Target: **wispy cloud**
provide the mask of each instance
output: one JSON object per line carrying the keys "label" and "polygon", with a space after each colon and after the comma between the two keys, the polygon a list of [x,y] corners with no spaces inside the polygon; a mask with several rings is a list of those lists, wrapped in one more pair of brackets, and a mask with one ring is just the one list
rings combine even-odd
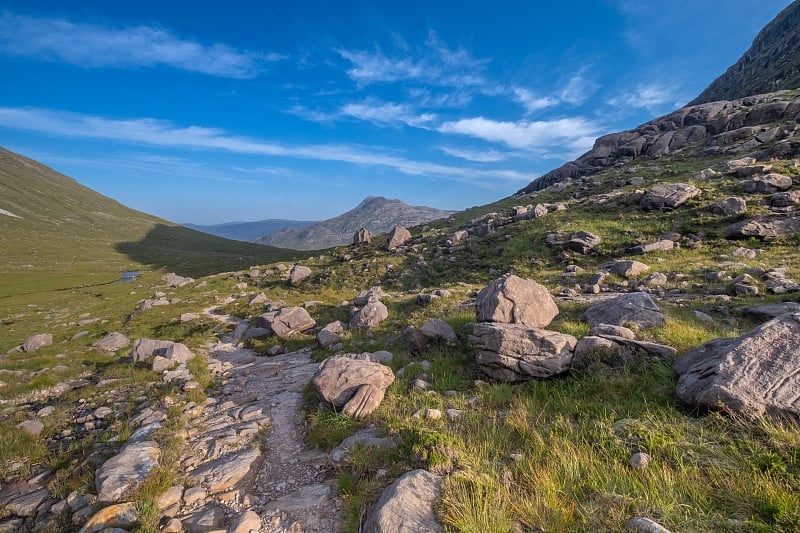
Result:
{"label": "wispy cloud", "polygon": [[401,55],[389,56],[380,51],[338,49],[337,53],[353,65],[347,70],[348,76],[361,86],[378,83],[393,82],[404,80],[415,80],[435,86],[453,87],[478,86],[486,83],[483,73],[484,68],[492,60],[485,58],[475,58],[464,48],[449,49],[442,41],[432,32],[417,57],[412,56],[406,48]]}
{"label": "wispy cloud", "polygon": [[516,87],[512,89],[515,100],[520,103],[525,107],[528,114],[550,107],[557,105],[560,103],[559,99],[549,96],[538,96],[531,91],[524,88]]}
{"label": "wispy cloud", "polygon": [[508,154],[494,150],[484,151],[470,150],[466,150],[449,147],[440,147],[441,151],[448,155],[474,162],[489,163],[503,161],[508,159]]}
{"label": "wispy cloud", "polygon": [[498,181],[513,182],[530,181],[534,176],[530,173],[501,169],[476,169],[456,167],[403,158],[380,147],[342,144],[324,144],[292,145],[236,135],[221,129],[196,126],[181,127],[167,121],[150,118],[123,120],[36,108],[0,108],[0,127],[40,132],[44,134],[77,138],[88,138],[172,148],[227,151],[233,153],[339,162],[359,165],[385,167],[407,175],[446,179],[473,183],[480,186],[495,187]]}
{"label": "wispy cloud", "polygon": [[340,111],[343,115],[381,125],[397,125],[404,124],[415,127],[428,127],[436,119],[436,115],[429,113],[419,114],[416,108],[408,104],[403,104],[384,102],[370,98],[362,102],[345,104]]}
{"label": "wispy cloud", "polygon": [[0,14],[0,53],[11,56],[25,57],[48,61],[61,61],[87,68],[102,67],[128,68],[133,67],[167,67],[216,76],[241,79],[254,78],[264,69],[266,63],[285,59],[281,54],[241,51],[222,43],[205,44],[181,38],[160,27],[152,26],[140,26],[116,28],[96,24],[80,23],[58,18],[38,18],[6,12]]}
{"label": "wispy cloud", "polygon": [[625,107],[643,109],[652,109],[675,103],[676,97],[674,88],[670,86],[661,84],[641,84],[634,90],[626,92],[609,100],[609,104],[616,107]]}
{"label": "wispy cloud", "polygon": [[496,121],[480,117],[442,123],[439,127],[440,133],[459,134],[481,139],[491,142],[503,144],[513,149],[536,150],[558,149],[562,150],[564,145],[596,135],[601,129],[597,123],[581,117],[577,117],[540,121]]}
{"label": "wispy cloud", "polygon": [[587,79],[581,75],[575,75],[569,79],[566,86],[559,92],[559,98],[563,101],[575,105],[580,105],[593,95],[598,88],[597,84]]}

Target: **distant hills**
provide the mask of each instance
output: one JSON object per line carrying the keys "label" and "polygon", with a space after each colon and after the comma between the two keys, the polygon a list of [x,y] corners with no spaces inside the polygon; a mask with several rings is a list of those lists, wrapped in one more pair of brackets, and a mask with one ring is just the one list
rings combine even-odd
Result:
{"label": "distant hills", "polygon": [[394,226],[399,225],[409,227],[427,223],[448,216],[453,212],[422,206],[411,206],[399,200],[375,196],[368,196],[355,208],[337,217],[321,222],[316,223],[302,229],[288,229],[254,240],[258,243],[297,250],[314,250],[352,243],[354,233],[363,226],[374,234],[388,233]]}
{"label": "distant hills", "polygon": [[258,221],[246,222],[234,222],[212,225],[199,225],[184,223],[183,226],[206,233],[229,239],[249,242],[284,229],[301,229],[319,221],[302,221],[279,219],[267,219]]}
{"label": "distant hills", "polygon": [[51,288],[114,280],[122,269],[163,268],[185,275],[197,276],[277,260],[289,260],[299,253],[229,240],[199,232],[129,208],[80,184],[75,180],[31,159],[0,148],[0,281],[0,298],[12,285],[15,290],[38,290],[46,285]]}
{"label": "distant hills", "polygon": [[715,101],[737,99],[747,96],[800,87],[800,0],[796,0],[786,8],[758,33],[751,46],[734,65],[712,83],[696,98],[687,105],[694,105]]}

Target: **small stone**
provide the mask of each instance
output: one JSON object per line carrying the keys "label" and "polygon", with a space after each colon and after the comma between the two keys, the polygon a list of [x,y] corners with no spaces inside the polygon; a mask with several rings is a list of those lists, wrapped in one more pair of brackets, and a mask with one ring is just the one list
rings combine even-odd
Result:
{"label": "small stone", "polygon": [[46,406],[37,411],[36,416],[40,418],[42,417],[46,417],[51,415],[55,412],[56,408],[53,406]]}
{"label": "small stone", "polygon": [[426,409],[425,412],[425,418],[432,420],[437,420],[441,419],[442,415],[442,414],[441,410],[437,409]]}
{"label": "small stone", "polygon": [[201,487],[191,487],[184,492],[183,496],[184,504],[187,506],[191,506],[198,502],[198,501],[206,499],[207,494],[206,490]]}
{"label": "small stone", "polygon": [[44,426],[42,423],[36,420],[26,420],[16,425],[17,429],[25,433],[34,437],[39,437],[43,430]]}
{"label": "small stone", "polygon": [[651,461],[651,457],[648,453],[644,452],[637,452],[632,455],[629,461],[629,466],[636,470],[640,470],[645,468],[649,465]]}
{"label": "small stone", "polygon": [[446,416],[449,422],[457,422],[463,418],[464,410],[454,409],[446,409]]}

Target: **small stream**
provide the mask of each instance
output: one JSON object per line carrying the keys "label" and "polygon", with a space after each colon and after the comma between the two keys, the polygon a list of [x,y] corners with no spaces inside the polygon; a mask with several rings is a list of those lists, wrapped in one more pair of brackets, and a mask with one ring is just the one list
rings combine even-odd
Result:
{"label": "small stream", "polygon": [[141,275],[141,271],[121,271],[121,278],[115,281],[115,283],[126,282],[131,282],[137,279]]}

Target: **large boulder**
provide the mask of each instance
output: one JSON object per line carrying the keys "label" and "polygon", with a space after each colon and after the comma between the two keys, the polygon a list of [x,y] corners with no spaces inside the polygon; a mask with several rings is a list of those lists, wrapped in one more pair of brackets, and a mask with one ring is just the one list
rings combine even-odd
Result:
{"label": "large boulder", "polygon": [[276,336],[282,338],[287,338],[310,329],[316,326],[316,322],[303,307],[287,307],[275,312],[266,313],[260,316]]}
{"label": "large boulder", "polygon": [[787,176],[776,173],[770,173],[763,176],[756,177],[752,179],[742,182],[742,186],[745,192],[752,193],[762,193],[771,194],[776,192],[788,190],[792,187],[792,178]]}
{"label": "large boulder", "polygon": [[349,416],[360,419],[369,415],[380,405],[386,390],[394,382],[394,374],[388,366],[366,360],[352,358],[347,355],[329,357],[322,363],[312,379],[312,385],[319,396]]}
{"label": "large boulder", "polygon": [[673,209],[693,198],[701,193],[701,189],[685,183],[675,183],[673,184],[659,184],[655,185],[648,190],[641,199],[640,203],[640,207],[646,210],[662,210]]}
{"label": "large boulder", "polygon": [[98,350],[110,352],[114,352],[131,344],[130,341],[124,334],[118,332],[114,332],[107,335],[93,344],[92,347]]}
{"label": "large boulder", "polygon": [[158,444],[151,441],[143,441],[128,444],[122,448],[119,454],[106,461],[96,472],[95,483],[99,502],[115,502],[120,500],[145,480],[151,470],[159,465],[160,451]]}
{"label": "large boulder", "polygon": [[166,340],[161,340],[141,338],[134,341],[131,356],[135,362],[143,362],[155,357],[161,357],[179,363],[184,363],[195,356],[184,344]]}
{"label": "large boulder", "polygon": [[169,273],[163,276],[162,276],[161,280],[168,286],[176,288],[182,287],[191,283],[195,281],[193,278],[180,276],[174,273]]}
{"label": "large boulder", "polygon": [[712,213],[716,215],[729,216],[738,215],[747,211],[747,205],[745,199],[738,197],[730,197],[725,199],[716,201],[711,207]]}
{"label": "large boulder", "polygon": [[189,473],[189,478],[193,481],[200,484],[213,494],[226,491],[246,483],[254,477],[257,472],[261,462],[261,451],[257,448],[244,448],[230,453],[198,467]]}
{"label": "large boulder", "polygon": [[608,262],[601,265],[601,269],[611,274],[626,278],[633,278],[638,276],[649,270],[649,266],[638,261],[630,260],[618,260],[616,261]]}
{"label": "large boulder", "polygon": [[22,346],[23,349],[27,354],[38,350],[42,348],[53,344],[53,336],[49,333],[43,333],[30,336],[25,341]]}
{"label": "large boulder", "polygon": [[362,228],[358,229],[354,235],[353,240],[353,245],[357,246],[363,244],[367,244],[371,243],[372,235],[370,231],[366,228]]}
{"label": "large boulder", "polygon": [[386,244],[386,249],[389,251],[393,251],[412,238],[411,233],[405,227],[397,226],[390,231]]}
{"label": "large boulder", "polygon": [[589,307],[580,318],[593,326],[600,324],[607,324],[621,326],[632,324],[641,329],[646,329],[664,324],[665,318],[659,307],[648,294],[641,292],[637,292],[622,295],[618,297],[598,302]]}
{"label": "large boulder", "polygon": [[449,343],[457,342],[457,335],[449,324],[440,319],[434,318],[428,318],[419,329],[419,331],[423,336],[431,341],[436,342],[441,341]]}
{"label": "large boulder", "polygon": [[389,295],[379,286],[374,286],[369,289],[360,291],[354,298],[353,301],[354,305],[358,306],[362,306],[372,301],[380,301]]}
{"label": "large boulder", "polygon": [[572,336],[556,332],[530,327],[520,324],[510,324],[484,322],[473,325],[473,334],[469,337],[470,343],[477,353],[477,362],[482,371],[494,379],[507,382],[518,382],[536,378],[543,378],[558,375],[569,369],[577,341]]}
{"label": "large boulder", "polygon": [[672,365],[679,377],[676,389],[677,396],[688,404],[709,408],[719,408],[731,413],[751,418],[771,416],[800,422],[800,349],[800,314],[786,314],[766,322],[743,336],[712,340],[688,352]]}
{"label": "large boulder", "polygon": [[309,267],[302,265],[296,264],[290,269],[289,274],[289,280],[291,285],[297,285],[312,275],[312,271]]}
{"label": "large boulder", "polygon": [[388,318],[388,308],[381,302],[376,300],[369,302],[356,313],[352,318],[349,325],[350,330],[359,330],[370,329]]}
{"label": "large boulder", "polygon": [[728,227],[725,231],[725,237],[729,239],[746,239],[752,237],[769,240],[780,237],[792,235],[800,231],[800,219],[795,218],[778,217],[767,215],[739,222]]}
{"label": "large boulder", "polygon": [[601,237],[591,233],[583,231],[574,232],[565,244],[565,248],[585,255],[591,252],[602,243]]}
{"label": "large boulder", "polygon": [[421,469],[406,473],[385,489],[369,513],[363,528],[364,533],[417,533],[421,532],[432,533],[444,532],[444,528],[436,521],[434,505],[441,496],[442,477]]}
{"label": "large boulder", "polygon": [[542,328],[546,327],[559,313],[557,305],[549,292],[545,287],[530,279],[524,279],[512,274],[508,274],[493,281],[478,294],[476,301],[476,317],[478,322],[488,322],[515,323],[533,327]]}

